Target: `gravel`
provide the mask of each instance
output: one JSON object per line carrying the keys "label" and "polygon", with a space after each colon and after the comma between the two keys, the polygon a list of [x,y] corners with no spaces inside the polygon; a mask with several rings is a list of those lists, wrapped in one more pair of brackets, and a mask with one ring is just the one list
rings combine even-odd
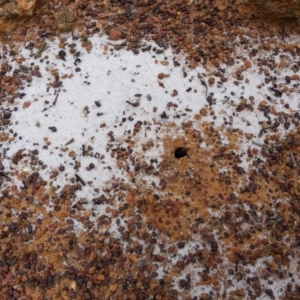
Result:
{"label": "gravel", "polygon": [[[196,1],[146,1],[63,2],[66,7],[55,1],[37,7],[36,16],[19,25],[16,33],[3,35],[1,46],[0,98],[1,104],[0,195],[0,299],[137,299],[295,299],[299,293],[299,247],[300,243],[299,166],[300,141],[299,120],[299,38],[289,26],[269,27],[261,21],[254,22],[238,11],[237,6],[227,3]],[[71,33],[59,33],[71,27],[77,26]]]}

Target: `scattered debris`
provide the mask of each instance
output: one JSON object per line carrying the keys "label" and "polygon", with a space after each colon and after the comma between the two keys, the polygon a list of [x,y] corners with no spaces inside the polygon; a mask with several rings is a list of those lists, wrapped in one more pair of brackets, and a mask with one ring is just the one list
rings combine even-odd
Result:
{"label": "scattered debris", "polygon": [[[230,5],[214,1],[208,5],[199,1],[161,1],[115,1],[113,6],[106,1],[101,5],[79,1],[70,5],[65,1],[61,7],[54,2],[40,3],[41,21],[38,27],[20,23],[17,33],[5,34],[1,48],[0,100],[1,104],[0,211],[2,256],[0,261],[1,299],[20,298],[36,299],[43,292],[45,298],[65,297],[76,298],[180,299],[200,297],[204,299],[241,298],[257,299],[264,297],[291,299],[298,296],[299,237],[297,233],[300,221],[298,165],[297,161],[300,144],[298,102],[299,87],[298,62],[299,46],[286,25],[256,27],[258,20],[244,18]],[[137,99],[125,101],[135,109],[124,109],[124,102],[133,90]],[[59,35],[59,31],[72,29],[77,19],[78,27],[69,34]],[[237,287],[243,280],[247,281],[247,290]],[[145,35],[153,38],[155,42],[144,42]],[[148,101],[140,101],[143,94]]]}

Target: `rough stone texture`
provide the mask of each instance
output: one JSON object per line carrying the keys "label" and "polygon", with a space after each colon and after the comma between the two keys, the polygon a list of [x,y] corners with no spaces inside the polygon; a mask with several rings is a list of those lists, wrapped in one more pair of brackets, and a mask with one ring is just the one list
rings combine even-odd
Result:
{"label": "rough stone texture", "polygon": [[36,0],[19,0],[17,4],[18,15],[22,17],[25,16],[29,16],[29,17],[33,15],[36,4]]}
{"label": "rough stone texture", "polygon": [[8,19],[17,15],[17,6],[14,4],[10,2],[5,1],[1,1],[3,2],[0,2],[0,18],[3,19]]}
{"label": "rough stone texture", "polygon": [[62,31],[68,31],[75,27],[74,26],[74,25],[76,21],[77,17],[73,10],[69,7],[67,6],[63,6],[55,15],[56,20],[58,24],[58,28]]}
{"label": "rough stone texture", "polygon": [[266,16],[272,19],[293,19],[300,20],[300,0],[240,0],[240,4],[243,4],[250,7],[255,11],[255,13],[261,16]]}
{"label": "rough stone texture", "polygon": [[17,22],[23,18],[32,17],[34,13],[36,5],[36,0],[20,0],[16,1],[12,0],[13,1],[0,0],[0,31],[3,32],[10,32],[14,30],[17,26]]}
{"label": "rough stone texture", "polygon": [[16,1],[0,1],[0,18],[3,19],[8,19],[18,17],[30,17],[33,15],[36,4],[36,0],[20,0]]}

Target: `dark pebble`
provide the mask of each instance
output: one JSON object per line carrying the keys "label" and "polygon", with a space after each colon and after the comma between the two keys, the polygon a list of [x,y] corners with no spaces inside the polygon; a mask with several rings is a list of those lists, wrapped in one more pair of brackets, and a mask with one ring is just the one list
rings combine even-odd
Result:
{"label": "dark pebble", "polygon": [[273,297],[274,295],[273,296],[273,291],[271,289],[267,289],[265,292],[268,296]]}
{"label": "dark pebble", "polygon": [[53,126],[52,127],[48,127],[48,129],[49,129],[53,132],[57,132],[57,128]]}
{"label": "dark pebble", "polygon": [[60,50],[58,54],[61,59],[64,60],[65,60],[66,54],[66,53],[64,50]]}
{"label": "dark pebble", "polygon": [[33,233],[33,229],[32,225],[29,225],[27,229],[29,234],[32,234]]}
{"label": "dark pebble", "polygon": [[182,241],[178,243],[177,246],[180,250],[181,249],[185,247],[185,243],[186,242]]}
{"label": "dark pebble", "polygon": [[6,119],[10,119],[11,117],[11,112],[7,111],[3,112],[3,118]]}
{"label": "dark pebble", "polygon": [[211,244],[212,251],[214,252],[218,250],[218,245],[216,241],[213,241]]}
{"label": "dark pebble", "polygon": [[237,167],[237,171],[239,175],[240,174],[241,175],[246,173],[244,169],[241,167]]}
{"label": "dark pebble", "polygon": [[65,166],[59,166],[59,171],[63,172],[65,170]]}
{"label": "dark pebble", "polygon": [[101,105],[100,101],[94,101],[94,102],[97,107],[100,107]]}

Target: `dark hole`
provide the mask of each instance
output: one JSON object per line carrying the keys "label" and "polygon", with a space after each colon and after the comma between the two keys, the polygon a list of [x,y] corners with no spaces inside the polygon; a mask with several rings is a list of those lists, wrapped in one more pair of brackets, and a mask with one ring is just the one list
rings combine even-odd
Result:
{"label": "dark hole", "polygon": [[177,148],[176,148],[174,153],[176,158],[178,159],[183,157],[187,155],[187,149],[183,147],[179,147]]}

